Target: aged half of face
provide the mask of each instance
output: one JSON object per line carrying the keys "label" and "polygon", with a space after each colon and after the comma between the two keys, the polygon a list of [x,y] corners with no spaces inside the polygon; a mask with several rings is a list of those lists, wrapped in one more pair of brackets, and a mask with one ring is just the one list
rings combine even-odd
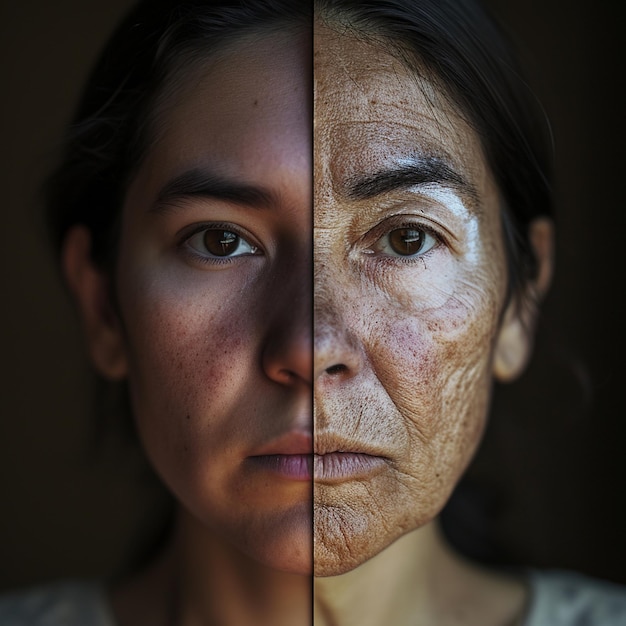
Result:
{"label": "aged half of face", "polygon": [[310,43],[306,37],[266,35],[250,37],[193,70],[177,93],[159,111],[155,140],[129,189],[124,206],[116,281],[119,310],[112,310],[106,295],[106,280],[89,261],[89,236],[82,228],[73,229],[65,245],[66,273],[81,305],[93,357],[105,376],[127,379],[140,438],[154,467],[191,518],[268,566],[303,573],[311,570],[311,491],[309,458],[311,451],[311,256],[311,74]]}
{"label": "aged half of face", "polygon": [[516,375],[527,357],[529,342],[513,306],[506,312],[506,264],[500,213],[501,200],[477,137],[433,83],[419,77],[382,47],[320,24],[315,33],[314,58],[314,431],[315,435],[314,554],[316,575],[332,575],[348,571],[381,551],[398,537],[431,521],[440,511],[476,449],[484,427],[494,372],[505,380]]}

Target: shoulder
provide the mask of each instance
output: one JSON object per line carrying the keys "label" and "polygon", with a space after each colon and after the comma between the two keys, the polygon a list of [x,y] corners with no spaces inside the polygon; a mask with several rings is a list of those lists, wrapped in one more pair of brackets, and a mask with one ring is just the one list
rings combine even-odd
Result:
{"label": "shoulder", "polygon": [[531,601],[525,626],[626,626],[626,587],[611,583],[594,579],[572,572],[558,571],[534,571],[529,574]]}
{"label": "shoulder", "polygon": [[103,586],[96,582],[64,581],[0,595],[0,625],[9,626],[114,626],[113,617],[108,605]]}

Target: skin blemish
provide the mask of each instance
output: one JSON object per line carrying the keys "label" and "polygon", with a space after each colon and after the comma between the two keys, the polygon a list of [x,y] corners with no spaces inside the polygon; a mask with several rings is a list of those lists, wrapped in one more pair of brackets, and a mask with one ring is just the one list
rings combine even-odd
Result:
{"label": "skin blemish", "polygon": [[[310,236],[311,110],[303,106],[303,95],[309,87],[310,44],[302,35],[275,40],[270,34],[225,52],[219,63],[199,64],[172,97],[162,133],[150,148],[129,189],[123,209],[117,282],[120,309],[128,339],[124,338],[129,364],[128,382],[139,436],[150,460],[183,508],[205,532],[271,568],[307,574],[310,570],[311,485],[294,475],[283,481],[264,465],[249,462],[273,443],[310,423],[310,386],[294,375],[300,384],[292,385],[278,375],[285,370],[299,372],[301,351],[311,354],[307,336],[311,307],[311,245]],[[183,177],[188,199],[174,210],[149,210],[170,181],[181,181],[181,172],[217,172],[220,177],[201,180],[200,194],[189,194],[190,179]],[[206,231],[222,231],[252,242],[263,252],[257,255],[246,252],[215,254],[201,234]],[[194,254],[184,245],[194,236]],[[295,364],[280,361],[296,354]],[[275,198],[270,207],[262,199]]]}

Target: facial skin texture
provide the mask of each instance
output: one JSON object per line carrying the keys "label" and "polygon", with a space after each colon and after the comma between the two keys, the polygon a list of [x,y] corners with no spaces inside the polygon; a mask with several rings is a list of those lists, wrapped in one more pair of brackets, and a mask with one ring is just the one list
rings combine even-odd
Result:
{"label": "facial skin texture", "polygon": [[[507,276],[500,217],[501,202],[477,137],[432,84],[420,78],[382,48],[318,24],[314,48],[314,290],[314,420],[316,452],[362,453],[372,468],[342,480],[328,478],[322,455],[316,462],[314,494],[314,546],[315,574],[323,576],[342,574],[365,562],[407,532],[425,525],[436,517],[475,451],[483,431],[490,395],[495,355],[500,352]],[[428,233],[421,252],[408,256],[399,255],[390,244],[403,228]],[[406,171],[417,165],[426,184],[407,184]],[[506,348],[514,353],[526,350],[526,338],[516,334],[515,344]],[[376,181],[370,180],[383,172],[397,172]]]}
{"label": "facial skin texture", "polygon": [[[156,139],[131,186],[124,205],[117,279],[121,364],[108,366],[112,373],[121,371],[128,377],[134,414],[142,442],[157,472],[194,521],[268,566],[303,574],[311,571],[311,481],[288,479],[249,461],[278,437],[301,433],[304,447],[311,431],[311,166],[310,45],[303,36],[289,38],[266,35],[241,42],[194,71],[178,94],[160,113]],[[220,241],[225,230],[241,237],[233,256],[211,259],[204,246],[204,228],[216,227]],[[198,173],[224,192],[224,180],[238,189],[230,198],[180,194]]]}

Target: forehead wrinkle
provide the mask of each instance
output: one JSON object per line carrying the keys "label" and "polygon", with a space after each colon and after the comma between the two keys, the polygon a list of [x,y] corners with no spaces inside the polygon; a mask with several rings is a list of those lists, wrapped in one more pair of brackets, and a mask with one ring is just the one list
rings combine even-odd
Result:
{"label": "forehead wrinkle", "polygon": [[[326,174],[336,194],[347,199],[358,199],[364,193],[383,187],[393,190],[391,183],[395,179],[398,188],[406,189],[421,184],[441,184],[446,185],[461,193],[473,202],[478,203],[479,199],[478,183],[481,175],[481,168],[474,167],[460,155],[453,155],[444,148],[441,141],[437,141],[426,128],[418,129],[411,123],[386,120],[380,124],[366,121],[337,123],[329,134],[328,142],[320,152],[317,142],[318,164],[324,164]],[[352,159],[341,159],[341,155],[346,153],[347,146],[357,143],[368,147]]]}
{"label": "forehead wrinkle", "polygon": [[[351,192],[359,180],[392,170],[403,160],[414,158],[440,158],[464,180],[435,181],[428,186],[450,189],[466,199],[469,207],[477,214],[482,214],[485,178],[489,173],[481,140],[435,74],[414,58],[395,53],[375,39],[356,37],[337,31],[334,24],[321,28],[316,49],[316,136],[314,144],[316,167],[316,206],[321,209],[325,201],[350,200]],[[418,187],[407,182],[400,191],[419,191]],[[347,52],[345,44],[347,37],[354,41]],[[357,144],[360,150],[350,150]]]}

